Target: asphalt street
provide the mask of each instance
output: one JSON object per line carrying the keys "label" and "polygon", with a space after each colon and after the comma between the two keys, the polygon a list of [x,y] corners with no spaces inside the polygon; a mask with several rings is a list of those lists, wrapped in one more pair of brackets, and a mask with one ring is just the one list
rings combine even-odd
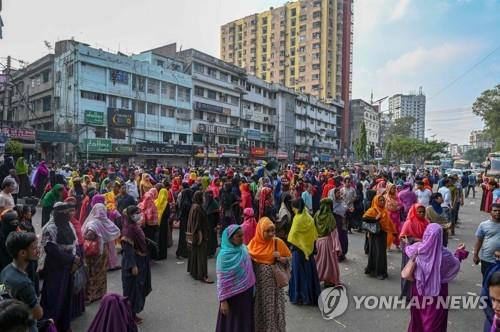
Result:
{"label": "asphalt street", "polygon": [[[175,257],[176,243],[169,251],[168,259],[152,266],[153,291],[147,298],[145,310],[139,315],[144,318],[144,322],[140,327],[140,331],[214,331],[218,309],[215,285],[207,285],[193,280],[186,272],[186,261],[178,262]],[[345,313],[333,320],[324,320],[318,308],[293,305],[287,302],[286,309],[287,331],[406,331],[411,313],[405,310],[356,310],[352,299]],[[341,271],[341,280],[347,287],[348,295],[398,295],[400,291],[400,269],[401,253],[398,251],[388,252],[389,278],[382,281],[368,277],[363,273],[367,260],[363,250],[364,234],[354,232],[350,237],[348,260],[340,265]],[[454,237],[449,239],[449,247],[455,249],[458,244],[463,242],[471,252],[468,259],[462,263],[461,270],[457,277],[449,286],[450,294],[463,295],[480,293],[481,280],[480,267],[472,264],[472,249],[475,241],[474,232],[480,222],[487,219],[488,215],[479,211],[480,196],[474,200],[468,199],[460,213],[461,224]],[[458,332],[481,331],[484,318],[482,311],[478,310],[451,310],[448,317],[448,330]],[[100,304],[95,303],[88,307],[83,315],[71,324],[74,332],[86,331]],[[108,272],[108,291],[122,293],[120,271]],[[215,259],[209,259],[209,276],[215,280]],[[41,212],[35,216],[35,223],[39,225]]]}

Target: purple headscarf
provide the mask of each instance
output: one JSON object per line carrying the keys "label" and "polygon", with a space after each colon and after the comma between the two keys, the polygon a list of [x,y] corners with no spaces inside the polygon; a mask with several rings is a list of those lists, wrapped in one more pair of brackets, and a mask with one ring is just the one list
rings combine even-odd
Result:
{"label": "purple headscarf", "polygon": [[138,332],[137,326],[134,320],[134,315],[132,311],[132,308],[127,298],[117,294],[109,293],[102,298],[99,309],[87,332],[116,332],[120,331],[133,332]]}
{"label": "purple headscarf", "polygon": [[91,202],[91,207],[93,208],[96,204],[101,203],[101,204],[105,204],[105,198],[104,196],[100,194],[97,194],[93,196]]}
{"label": "purple headscarf", "polygon": [[439,296],[441,285],[450,282],[458,274],[460,267],[460,261],[447,249],[443,247],[443,231],[441,225],[433,223],[428,225],[424,233],[422,241],[406,247],[405,252],[410,257],[416,257],[416,266],[414,274],[416,285],[419,295],[424,296]]}
{"label": "purple headscarf", "polygon": [[236,246],[231,242],[231,238],[241,227],[240,225],[232,224],[223,231],[221,243],[221,248],[217,256],[216,266],[217,278],[217,292],[219,301],[223,301],[243,292],[252,287],[255,283],[255,276],[253,271],[252,262],[245,245]]}
{"label": "purple headscarf", "polygon": [[405,213],[408,213],[409,210],[413,204],[417,203],[417,197],[415,193],[411,189],[411,184],[408,182],[406,182],[403,187],[403,191],[399,192],[398,197],[401,201],[403,204]]}
{"label": "purple headscarf", "polygon": [[46,161],[41,161],[36,170],[36,175],[35,173],[33,184],[35,188],[36,188],[43,183],[41,183],[42,178],[47,177],[49,174],[49,170],[46,165],[45,162]]}

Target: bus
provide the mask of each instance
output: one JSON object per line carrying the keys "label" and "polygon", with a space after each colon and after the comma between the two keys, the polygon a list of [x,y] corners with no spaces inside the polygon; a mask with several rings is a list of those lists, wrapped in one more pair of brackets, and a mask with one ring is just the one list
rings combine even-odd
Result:
{"label": "bus", "polygon": [[470,166],[470,162],[467,160],[455,160],[453,164],[453,168],[458,169],[468,169]]}

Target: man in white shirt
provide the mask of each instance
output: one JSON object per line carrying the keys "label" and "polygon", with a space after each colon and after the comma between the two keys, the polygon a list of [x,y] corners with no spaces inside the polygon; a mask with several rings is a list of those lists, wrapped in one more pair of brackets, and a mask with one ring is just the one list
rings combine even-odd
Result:
{"label": "man in white shirt", "polygon": [[13,190],[11,194],[14,200],[14,202],[17,206],[17,200],[19,192],[19,179],[17,176],[16,171],[15,169],[11,169],[10,171],[9,169],[9,175],[3,180],[6,180],[7,179],[12,181],[13,183]]}
{"label": "man in white shirt", "polygon": [[135,178],[135,173],[131,171],[130,173],[129,171],[129,179],[125,184],[126,188],[126,192],[131,196],[133,197],[135,201],[138,201],[139,199],[139,193],[137,184]]}
{"label": "man in white shirt", "polygon": [[416,181],[416,186],[415,193],[417,197],[417,201],[418,203],[423,205],[426,207],[428,207],[430,203],[430,198],[432,194],[432,193],[429,189],[425,188],[423,183],[420,179],[419,181]]}
{"label": "man in white shirt", "polygon": [[450,220],[451,219],[451,215],[450,214],[452,206],[452,198],[451,191],[448,187],[451,185],[449,179],[445,179],[443,182],[443,186],[437,191],[443,196],[443,202],[441,206],[448,216]]}
{"label": "man in white shirt", "polygon": [[12,209],[15,207],[15,203],[12,194],[16,182],[9,179],[5,179],[2,183],[2,190],[0,193],[0,213],[5,210],[8,209]]}

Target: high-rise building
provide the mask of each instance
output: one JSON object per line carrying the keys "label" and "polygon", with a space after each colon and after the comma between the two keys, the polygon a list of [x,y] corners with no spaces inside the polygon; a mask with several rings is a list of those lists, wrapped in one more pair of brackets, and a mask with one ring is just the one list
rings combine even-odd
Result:
{"label": "high-rise building", "polygon": [[422,91],[421,86],[418,94],[414,93],[410,93],[407,95],[397,94],[389,98],[389,113],[393,120],[401,118],[410,117],[414,118],[415,121],[411,128],[412,132],[412,137],[422,140],[424,140],[425,134],[425,112],[426,98]]}
{"label": "high-rise building", "polygon": [[474,130],[470,132],[469,141],[472,149],[485,148],[491,148],[493,145],[492,141],[489,135],[482,130]]}
{"label": "high-rise building", "polygon": [[245,17],[226,24],[221,27],[221,40],[220,53],[221,59],[246,69],[249,74],[270,82],[282,84],[299,92],[314,95],[325,101],[335,100],[345,105],[342,129],[342,142],[348,142],[349,117],[348,106],[351,93],[352,71],[352,0],[301,0],[287,3],[283,6]]}
{"label": "high-rise building", "polygon": [[367,145],[367,152],[374,152],[375,148],[379,146],[380,122],[380,115],[377,107],[361,99],[353,99],[350,104],[350,110],[351,114],[350,121],[350,138],[351,150],[353,150],[356,140],[360,138],[361,124],[364,123],[366,131]]}

